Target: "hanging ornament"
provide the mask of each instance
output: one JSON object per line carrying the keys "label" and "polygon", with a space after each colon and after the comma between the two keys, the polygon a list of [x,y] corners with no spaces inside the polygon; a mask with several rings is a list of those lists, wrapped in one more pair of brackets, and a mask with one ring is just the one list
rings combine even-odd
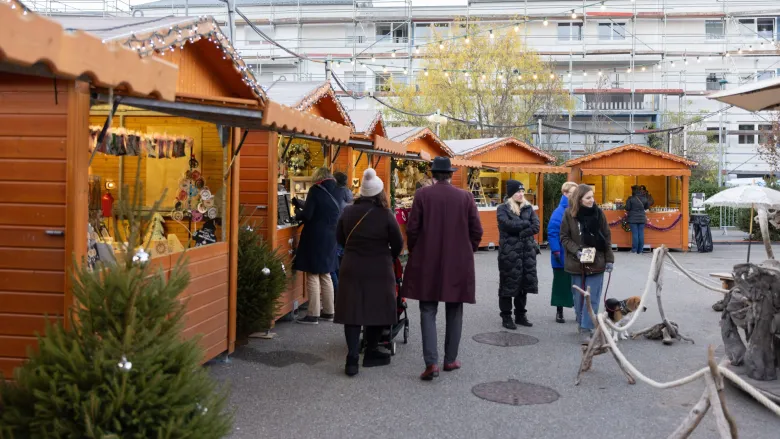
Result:
{"label": "hanging ornament", "polygon": [[284,274],[285,273],[286,275],[286,268],[284,264],[282,262],[281,267],[281,268]]}
{"label": "hanging ornament", "polygon": [[255,230],[249,225],[247,225],[246,228],[246,230],[251,232]]}
{"label": "hanging ornament", "polygon": [[139,248],[134,256],[133,255],[132,261],[138,263],[144,263],[148,262],[149,258],[149,254],[142,248]]}
{"label": "hanging ornament", "polygon": [[271,274],[271,270],[267,267],[264,267],[262,270],[263,275],[268,276]]}
{"label": "hanging ornament", "polygon": [[120,370],[126,371],[130,371],[132,368],[132,364],[123,354],[121,361],[116,365],[118,366]]}

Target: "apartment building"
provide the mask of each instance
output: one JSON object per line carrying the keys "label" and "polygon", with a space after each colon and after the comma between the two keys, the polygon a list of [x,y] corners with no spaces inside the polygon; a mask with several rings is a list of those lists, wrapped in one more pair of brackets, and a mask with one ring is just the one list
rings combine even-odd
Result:
{"label": "apartment building", "polygon": [[[233,40],[262,83],[279,80],[323,80],[326,76],[323,60],[330,60],[333,71],[349,91],[361,94],[387,92],[386,83],[391,74],[397,80],[413,81],[425,62],[417,54],[420,48],[444,38],[463,38],[461,23],[479,22],[484,32],[515,32],[523,36],[528,46],[553,64],[564,85],[576,100],[574,113],[561,111],[555,123],[561,130],[546,129],[532,141],[577,156],[594,137],[582,131],[610,132],[596,139],[605,148],[630,142],[647,143],[647,136],[636,132],[648,127],[670,127],[681,112],[688,117],[717,113],[705,119],[701,127],[709,136],[688,135],[690,140],[712,142],[725,173],[741,177],[765,175],[769,169],[756,153],[761,131],[767,127],[771,116],[732,109],[719,113],[723,106],[706,98],[710,92],[780,75],[780,3],[773,0],[685,0],[525,1],[473,0],[450,6],[419,6],[412,1],[291,0],[235,0],[239,11],[251,22],[252,26],[236,13]],[[171,15],[212,15],[228,24],[226,4],[216,0],[163,0],[132,7],[133,16],[148,18]],[[358,109],[375,108],[379,103],[370,99],[353,99],[343,92],[346,107]]]}

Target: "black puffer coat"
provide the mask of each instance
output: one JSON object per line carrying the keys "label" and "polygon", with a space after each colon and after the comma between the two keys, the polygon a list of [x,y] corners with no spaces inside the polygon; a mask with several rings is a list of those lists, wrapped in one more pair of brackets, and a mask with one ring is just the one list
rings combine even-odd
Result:
{"label": "black puffer coat", "polygon": [[338,203],[333,196],[336,188],[336,182],[332,179],[328,179],[313,187],[309,190],[303,210],[296,215],[296,219],[303,221],[303,226],[298,247],[293,262],[293,270],[316,274],[324,274],[334,272],[338,265],[336,250],[336,227],[340,212]]}
{"label": "black puffer coat", "polygon": [[537,247],[534,236],[540,231],[540,222],[530,203],[526,202],[521,207],[519,216],[514,214],[507,203],[500,205],[497,209],[498,230],[500,235],[498,261],[500,278],[499,283],[499,297],[515,297],[522,292],[534,294],[538,294],[538,282],[536,265]]}

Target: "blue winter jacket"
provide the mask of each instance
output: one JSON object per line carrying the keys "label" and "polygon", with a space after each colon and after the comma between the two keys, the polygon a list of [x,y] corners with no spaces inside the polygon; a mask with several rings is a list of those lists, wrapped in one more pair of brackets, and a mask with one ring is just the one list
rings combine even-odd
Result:
{"label": "blue winter jacket", "polygon": [[[547,230],[548,238],[548,244],[551,251],[551,265],[553,269],[564,269],[565,252],[564,247],[561,245],[560,236],[561,223],[565,212],[568,206],[568,198],[562,195],[559,205],[553,212],[549,221]],[[560,252],[560,259],[556,258],[554,252]]]}

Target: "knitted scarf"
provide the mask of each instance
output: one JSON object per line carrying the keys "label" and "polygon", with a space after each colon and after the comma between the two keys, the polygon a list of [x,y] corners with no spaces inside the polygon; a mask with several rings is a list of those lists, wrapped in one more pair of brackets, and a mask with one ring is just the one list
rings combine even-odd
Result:
{"label": "knitted scarf", "polygon": [[591,207],[580,206],[577,213],[577,219],[580,225],[580,231],[582,239],[582,243],[584,247],[593,247],[600,251],[606,250],[606,240],[601,231],[601,217],[602,213],[600,209],[595,205]]}

